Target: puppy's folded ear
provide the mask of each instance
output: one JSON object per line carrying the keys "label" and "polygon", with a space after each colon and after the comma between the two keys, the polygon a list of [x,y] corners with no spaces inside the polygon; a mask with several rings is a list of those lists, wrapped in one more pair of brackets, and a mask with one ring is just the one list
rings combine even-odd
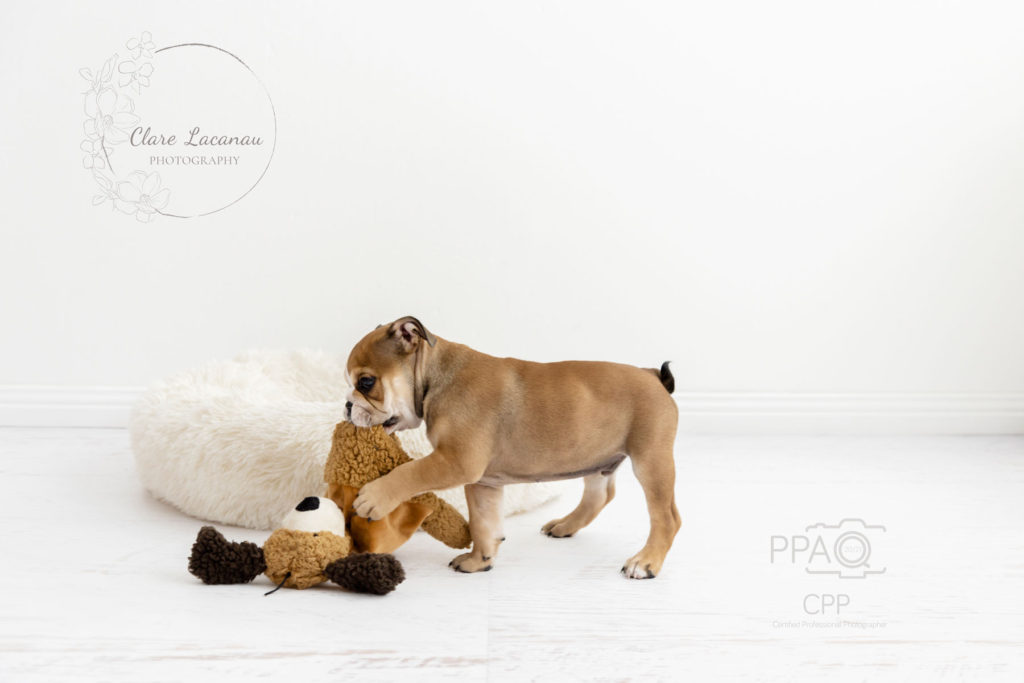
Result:
{"label": "puppy's folded ear", "polygon": [[412,316],[406,316],[391,323],[389,330],[389,336],[396,338],[404,351],[409,352],[415,349],[420,340],[426,341],[429,346],[433,347],[436,343],[436,337],[428,331],[418,319]]}

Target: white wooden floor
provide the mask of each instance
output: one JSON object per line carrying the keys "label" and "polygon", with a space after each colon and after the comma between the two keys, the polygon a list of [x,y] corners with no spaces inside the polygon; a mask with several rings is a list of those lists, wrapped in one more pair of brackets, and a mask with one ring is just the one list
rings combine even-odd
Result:
{"label": "white wooden floor", "polygon": [[[453,552],[420,533],[398,552],[409,579],[387,598],[353,595],[328,587],[263,596],[270,583],[215,587],[203,585],[186,572],[186,557],[200,523],[152,499],[139,487],[123,430],[0,430],[0,495],[6,518],[2,528],[3,574],[0,590],[0,677],[1,681],[424,680],[456,674],[467,680],[664,679],[891,680],[1024,680],[1024,437],[904,438],[681,437],[677,449],[679,506],[685,523],[661,576],[653,581],[626,581],[617,571],[647,535],[642,497],[627,465],[619,473],[619,496],[590,527],[569,540],[548,539],[538,532],[542,523],[571,509],[575,500],[562,500],[507,522],[507,539],[493,572],[457,575],[445,567]],[[869,568],[886,572],[855,579],[806,572],[807,554],[772,553],[772,544],[801,545],[793,536],[817,537],[807,526],[855,517],[881,529],[861,530],[871,548]],[[223,527],[229,539],[263,542],[264,533]],[[826,549],[849,524],[841,530],[822,530]]]}

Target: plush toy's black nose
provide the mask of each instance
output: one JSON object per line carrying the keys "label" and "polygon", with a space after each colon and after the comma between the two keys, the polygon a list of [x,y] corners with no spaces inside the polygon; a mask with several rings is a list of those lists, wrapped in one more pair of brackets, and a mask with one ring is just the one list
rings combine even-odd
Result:
{"label": "plush toy's black nose", "polygon": [[351,410],[353,405],[351,401],[347,401],[345,405],[346,411],[346,416],[350,421],[351,417]]}
{"label": "plush toy's black nose", "polygon": [[319,498],[312,496],[304,499],[296,506],[295,511],[304,511],[317,510],[320,505]]}

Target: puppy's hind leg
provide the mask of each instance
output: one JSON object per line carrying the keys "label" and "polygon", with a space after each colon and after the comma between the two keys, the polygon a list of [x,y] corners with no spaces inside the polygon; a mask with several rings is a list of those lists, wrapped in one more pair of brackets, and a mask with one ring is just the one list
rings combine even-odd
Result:
{"label": "puppy's hind leg", "polygon": [[564,517],[552,520],[543,526],[541,530],[546,535],[557,538],[569,537],[593,521],[602,509],[614,498],[615,490],[614,470],[608,474],[596,473],[583,477],[584,485],[584,491],[581,501],[573,511]]}
{"label": "puppy's hind leg", "polygon": [[682,523],[674,499],[674,484],[675,474],[672,446],[670,442],[666,448],[660,448],[632,455],[633,470],[644,491],[650,518],[650,532],[645,546],[625,563],[622,570],[626,577],[635,579],[654,578],[660,570],[666,555]]}

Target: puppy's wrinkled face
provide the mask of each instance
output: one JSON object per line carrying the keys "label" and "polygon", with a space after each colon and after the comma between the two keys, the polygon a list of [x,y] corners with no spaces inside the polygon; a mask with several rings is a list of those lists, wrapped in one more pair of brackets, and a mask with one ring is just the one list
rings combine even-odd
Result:
{"label": "puppy's wrinkled face", "polygon": [[383,425],[388,433],[417,427],[422,420],[416,415],[415,406],[414,368],[416,347],[423,339],[413,328],[420,323],[406,322],[411,319],[401,319],[389,325],[382,325],[364,337],[351,351],[347,365],[348,379],[351,387],[346,399],[352,404],[348,417],[357,426]]}

